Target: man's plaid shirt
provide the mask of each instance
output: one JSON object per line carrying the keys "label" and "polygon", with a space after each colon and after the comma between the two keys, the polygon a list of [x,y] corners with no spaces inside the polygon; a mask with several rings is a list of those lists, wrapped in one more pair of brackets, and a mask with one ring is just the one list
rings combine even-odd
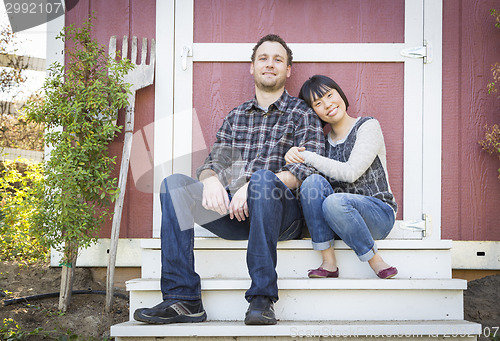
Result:
{"label": "man's plaid shirt", "polygon": [[309,151],[324,155],[324,135],[321,122],[312,109],[301,100],[292,96],[285,90],[282,96],[270,106],[267,113],[259,107],[255,98],[242,104],[231,111],[225,118],[216,136],[216,140],[210,153],[201,167],[197,171],[197,178],[204,169],[211,169],[217,174],[223,185],[229,188],[233,193],[248,181],[254,172],[261,169],[266,169],[276,173],[288,170],[301,181],[314,172],[314,169],[304,164],[293,164],[285,165],[284,155],[293,146],[304,146]]}

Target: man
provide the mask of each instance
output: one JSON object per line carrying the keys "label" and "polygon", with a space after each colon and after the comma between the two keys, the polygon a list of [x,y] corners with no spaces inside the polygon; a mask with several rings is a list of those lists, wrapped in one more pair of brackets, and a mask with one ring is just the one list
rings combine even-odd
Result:
{"label": "man", "polygon": [[299,145],[317,153],[323,154],[324,139],[320,121],[311,109],[302,101],[289,95],[285,89],[285,83],[291,72],[292,52],[284,41],[277,35],[267,35],[260,40],[253,49],[250,71],[254,78],[255,86],[255,97],[232,110],[224,120],[210,154],[197,172],[198,181],[184,175],[174,174],[163,181],[160,195],[162,211],[161,235],[162,249],[162,268],[161,287],[164,301],[153,308],[136,309],[134,316],[136,320],[151,323],[201,322],[207,319],[201,300],[200,278],[194,270],[193,244],[194,238],[193,226],[195,222],[222,238],[234,240],[248,240],[247,264],[252,283],[245,296],[250,304],[245,317],[245,324],[276,324],[273,303],[278,300],[277,275],[275,270],[277,254],[276,247],[278,241],[299,238],[304,223],[298,200],[293,192],[313,170],[302,163],[285,165],[284,156],[290,147]]}

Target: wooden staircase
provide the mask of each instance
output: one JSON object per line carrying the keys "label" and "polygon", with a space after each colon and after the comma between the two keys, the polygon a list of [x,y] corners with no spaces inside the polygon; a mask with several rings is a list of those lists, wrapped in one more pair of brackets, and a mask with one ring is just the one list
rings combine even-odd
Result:
{"label": "wooden staircase", "polygon": [[385,240],[377,242],[381,255],[388,263],[397,267],[400,272],[396,278],[388,280],[378,279],[367,263],[360,262],[352,250],[342,241],[335,241],[336,254],[340,272],[339,279],[307,279],[307,270],[318,266],[321,262],[320,252],[312,250],[310,239],[278,242],[278,283],[280,300],[275,304],[276,316],[280,321],[274,326],[247,326],[242,322],[248,305],[243,295],[251,284],[245,263],[247,241],[228,241],[217,238],[196,237],[195,242],[195,268],[202,278],[202,299],[208,318],[207,322],[192,324],[150,325],[134,321],[132,315],[136,308],[153,306],[162,301],[159,281],[161,264],[159,239],[142,240],[142,278],[127,282],[127,289],[130,293],[130,321],[111,327],[111,336],[118,340],[184,340],[203,338],[207,340],[239,339],[243,340],[315,338],[342,340],[356,338],[366,340],[397,337],[409,340],[434,340],[438,337],[454,340],[476,340],[481,331],[481,325],[463,320],[463,292],[467,285],[466,280],[451,279],[451,240]]}

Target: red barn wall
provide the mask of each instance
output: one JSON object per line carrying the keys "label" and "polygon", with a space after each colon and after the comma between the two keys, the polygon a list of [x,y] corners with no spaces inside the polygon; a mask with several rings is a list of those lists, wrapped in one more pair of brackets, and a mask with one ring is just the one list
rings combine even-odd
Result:
{"label": "red barn wall", "polygon": [[[156,26],[155,18],[156,2],[152,0],[109,0],[105,1],[91,0],[80,0],[76,6],[65,15],[66,25],[73,24],[77,26],[86,21],[91,14],[95,15],[93,34],[99,43],[107,47],[111,36],[117,35],[117,50],[121,50],[121,42],[124,35],[129,36],[129,59],[130,57],[131,36],[136,36],[140,39],[145,38],[155,38]],[[141,192],[134,185],[131,172],[129,169],[120,233],[120,238],[144,238],[152,236],[153,194]],[[154,85],[137,91],[135,107],[135,132],[154,122]],[[110,147],[110,153],[117,156],[116,165],[114,174],[117,178],[119,174],[124,134],[120,133]],[[111,220],[103,228],[100,235],[104,238],[109,238],[111,230]],[[124,112],[122,111],[119,116],[118,125],[124,125]],[[140,51],[142,44],[138,42],[139,48],[138,58],[140,63]],[[153,180],[151,175],[149,180],[152,185]],[[154,146],[149,144],[151,152]]]}
{"label": "red barn wall", "polygon": [[500,61],[500,29],[494,27],[495,20],[488,11],[493,8],[500,9],[500,2],[496,0],[445,0],[443,11],[443,131],[442,184],[442,237],[457,240],[500,240],[500,181],[497,170],[500,166],[499,158],[481,150],[477,140],[482,139],[485,124],[500,124],[500,105],[499,94],[487,94],[487,83],[492,80],[491,65]]}
{"label": "red barn wall", "polygon": [[[500,101],[495,94],[487,94],[486,85],[492,78],[490,69],[492,64],[500,61],[500,29],[494,28],[494,19],[489,13],[490,8],[500,8],[498,0],[443,0],[443,109],[442,182],[442,238],[458,240],[500,240],[500,181],[497,177],[500,163],[497,157],[483,152],[477,142],[482,138],[484,124],[500,123]],[[155,38],[155,1],[123,0],[80,0],[75,8],[66,14],[66,24],[82,24],[93,11],[96,18],[94,34],[100,43],[107,46],[111,35],[121,36],[125,35],[151,38]],[[135,188],[130,171],[124,207],[120,238],[147,238],[152,236],[152,210],[153,194],[142,192]],[[136,131],[152,123],[154,119],[154,86],[138,91],[136,99]],[[350,34],[365,40],[379,39],[370,37],[377,32],[377,16],[372,16],[374,23],[357,28],[350,25],[347,35],[331,35],[336,39]],[[352,11],[360,11],[362,16],[377,8],[364,1],[344,2],[352,5]],[[314,30],[319,33],[310,39],[327,42],[329,38],[324,32],[339,32],[341,27],[335,30],[322,26]],[[117,166],[120,162],[123,135],[119,135],[111,147],[111,152],[118,157]],[[270,27],[262,28],[262,33],[242,30],[251,36],[251,41],[257,40],[253,35],[259,36],[275,28],[273,22],[269,22]],[[231,41],[233,30],[229,30],[222,36],[215,36],[212,40]],[[103,226],[102,237],[109,237],[111,222]],[[399,42],[401,37],[390,37],[380,40]],[[294,19],[289,27],[306,27],[307,23],[297,25]],[[195,35],[195,42],[207,39]],[[298,68],[299,74],[305,72],[303,66]],[[395,11],[401,12],[400,6],[394,6]],[[241,25],[240,17],[233,25]],[[211,20],[207,20],[203,25],[210,25]],[[309,42],[308,35],[303,38],[305,42]],[[118,177],[119,165],[114,172]],[[246,86],[250,91],[252,85]],[[149,145],[151,152],[154,146]]]}

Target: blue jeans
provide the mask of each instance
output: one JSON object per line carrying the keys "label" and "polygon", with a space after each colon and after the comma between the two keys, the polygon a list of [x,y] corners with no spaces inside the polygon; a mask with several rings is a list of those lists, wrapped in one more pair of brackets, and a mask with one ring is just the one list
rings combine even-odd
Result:
{"label": "blue jeans", "polygon": [[336,235],[352,248],[361,261],[369,261],[378,250],[374,239],[384,239],[392,229],[395,221],[395,215],[393,210],[389,205],[374,197],[347,193],[335,193],[330,184],[325,178],[317,174],[313,174],[304,181],[300,189],[300,199],[306,221],[312,240],[313,248],[317,250],[325,250],[332,246]]}
{"label": "blue jeans", "polygon": [[[200,278],[194,269],[194,222],[223,238],[231,240],[248,240],[247,265],[252,282],[244,297],[249,301],[256,295],[270,296],[274,301],[278,300],[277,275],[275,269],[277,261],[277,241],[295,239],[300,237],[304,225],[298,199],[271,171],[259,170],[252,175],[248,186],[247,201],[250,218],[240,222],[236,218],[231,220],[228,215],[222,216],[216,212],[204,209],[202,203],[203,183],[184,175],[176,174],[167,177],[162,183],[160,198],[162,211],[161,232],[162,264],[161,287],[163,299],[197,300],[201,298]],[[229,259],[226,266],[234,266]]]}

